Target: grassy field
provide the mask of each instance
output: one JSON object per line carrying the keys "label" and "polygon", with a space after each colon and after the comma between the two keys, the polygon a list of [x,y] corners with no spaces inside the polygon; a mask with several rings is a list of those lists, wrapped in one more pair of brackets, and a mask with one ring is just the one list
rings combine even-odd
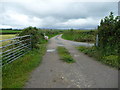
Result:
{"label": "grassy field", "polygon": [[76,48],[81,52],[82,52],[87,55],[91,57],[97,58],[95,59],[99,61],[102,63],[112,67],[119,68],[120,68],[120,66],[118,62],[119,61],[118,58],[119,60],[118,55],[104,55],[103,51],[102,53],[101,50],[98,49],[94,47],[87,47],[81,46]]}
{"label": "grassy field", "polygon": [[13,38],[17,35],[15,34],[9,34],[5,35],[0,35],[1,38],[0,39],[1,40]]}
{"label": "grassy field", "polygon": [[0,33],[5,34],[17,34],[23,31],[19,30],[0,30]]}
{"label": "grassy field", "polygon": [[87,30],[89,31],[85,30],[86,31],[82,30],[67,30],[69,31],[65,31],[62,36],[62,38],[69,40],[71,40],[79,42],[87,42],[94,43],[95,42],[96,32],[98,31],[92,30],[94,31]]}
{"label": "grassy field", "polygon": [[[3,40],[13,38],[17,35],[15,34],[7,34],[5,35],[0,35],[0,40]],[[10,39],[9,41],[1,42],[0,41],[0,46],[3,46],[9,43],[10,43]]]}
{"label": "grassy field", "polygon": [[60,54],[60,59],[64,61],[65,62],[70,63],[74,63],[75,61],[70,54],[66,48],[62,47],[58,47],[57,49],[58,51],[59,56]]}

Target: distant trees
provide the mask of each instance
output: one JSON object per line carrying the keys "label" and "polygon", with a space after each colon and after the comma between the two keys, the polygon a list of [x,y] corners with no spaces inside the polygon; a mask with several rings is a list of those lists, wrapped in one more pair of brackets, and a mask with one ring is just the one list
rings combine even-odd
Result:
{"label": "distant trees", "polygon": [[101,20],[100,25],[99,27],[98,25],[98,30],[99,42],[99,46],[98,44],[99,48],[102,48],[104,51],[111,52],[111,54],[118,53],[120,53],[120,16],[118,16],[114,17],[113,13],[111,12],[109,16],[107,16],[103,19]]}
{"label": "distant trees", "polygon": [[7,28],[5,29],[0,29],[3,30],[14,30],[11,28]]}

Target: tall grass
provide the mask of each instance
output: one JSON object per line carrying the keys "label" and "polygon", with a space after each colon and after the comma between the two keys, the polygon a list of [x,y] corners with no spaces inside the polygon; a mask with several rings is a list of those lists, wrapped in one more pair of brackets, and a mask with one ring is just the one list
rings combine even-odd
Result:
{"label": "tall grass", "polygon": [[119,59],[118,55],[113,54],[115,55],[108,54],[110,55],[104,54],[107,52],[102,52],[102,51],[95,47],[87,47],[81,46],[76,48],[81,52],[83,52],[83,53],[88,55],[88,56],[96,58],[96,60],[100,61],[102,63],[112,67],[119,68],[120,68],[120,64],[118,63]]}
{"label": "tall grass", "polygon": [[58,51],[59,56],[60,54],[60,59],[64,61],[65,62],[70,63],[74,63],[75,61],[72,57],[67,49],[63,47],[58,47],[57,49]]}
{"label": "tall grass", "polygon": [[74,30],[67,30],[69,31],[65,31],[63,34],[62,38],[69,40],[71,40],[81,42],[87,42],[94,43],[95,42],[96,32],[98,31],[88,31]]}
{"label": "tall grass", "polygon": [[1,83],[3,83],[2,87],[5,88],[21,88],[26,84],[24,83],[28,80],[30,72],[34,70],[41,62],[42,61],[42,57],[44,54],[46,50],[46,45],[44,44],[42,44],[38,47],[40,47],[38,51],[38,49],[34,49],[24,56],[17,60],[3,67],[2,72],[3,70],[2,76],[3,82]]}

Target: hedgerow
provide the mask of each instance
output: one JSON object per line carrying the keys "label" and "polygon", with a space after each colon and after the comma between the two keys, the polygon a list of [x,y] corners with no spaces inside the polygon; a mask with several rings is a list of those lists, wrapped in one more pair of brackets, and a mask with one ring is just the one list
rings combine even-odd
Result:
{"label": "hedgerow", "polygon": [[101,47],[104,53],[105,51],[106,53],[107,54],[116,54],[120,53],[120,17],[118,16],[114,17],[113,13],[111,11],[110,15],[101,20],[100,26],[98,26],[98,31],[99,41],[99,45],[98,43],[100,49]]}

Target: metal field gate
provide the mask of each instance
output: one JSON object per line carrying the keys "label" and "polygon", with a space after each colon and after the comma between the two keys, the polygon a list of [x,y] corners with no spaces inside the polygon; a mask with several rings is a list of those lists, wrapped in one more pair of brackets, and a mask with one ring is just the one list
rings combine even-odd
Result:
{"label": "metal field gate", "polygon": [[9,39],[1,40],[0,39],[0,44],[2,44],[2,46],[0,48],[1,52],[0,53],[0,58],[1,56],[0,61],[1,65],[3,66],[17,59],[25,54],[29,51],[31,50],[31,36],[29,35],[24,35],[26,36],[21,36]]}

